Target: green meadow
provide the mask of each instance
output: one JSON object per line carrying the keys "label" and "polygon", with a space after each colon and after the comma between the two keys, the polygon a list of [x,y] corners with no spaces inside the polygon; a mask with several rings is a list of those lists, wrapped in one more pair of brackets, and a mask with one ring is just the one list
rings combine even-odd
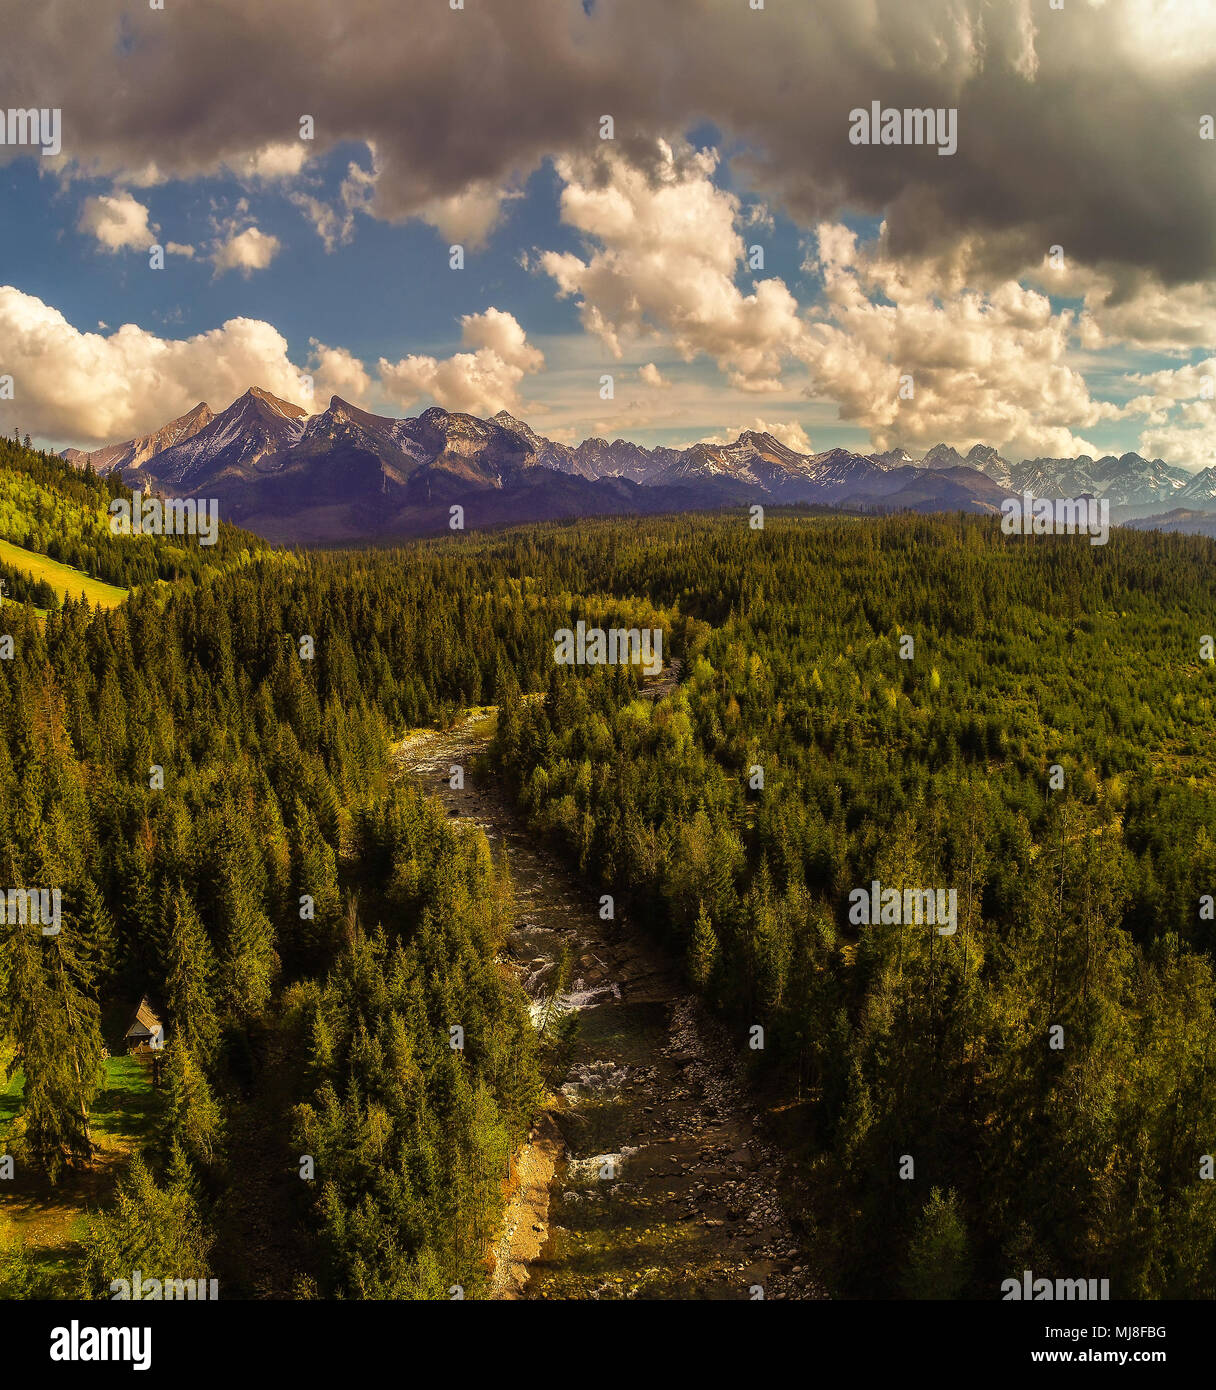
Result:
{"label": "green meadow", "polygon": [[106,608],[114,608],[128,596],[128,590],[99,581],[70,566],[55,561],[42,554],[22,548],[6,540],[0,540],[0,560],[29,573],[33,578],[46,580],[56,592],[61,601],[66,597],[77,599],[83,594],[91,604],[99,604]]}

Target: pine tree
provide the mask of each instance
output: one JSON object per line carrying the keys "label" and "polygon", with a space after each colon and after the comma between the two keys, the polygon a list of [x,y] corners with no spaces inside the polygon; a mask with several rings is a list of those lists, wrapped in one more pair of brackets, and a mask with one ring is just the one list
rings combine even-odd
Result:
{"label": "pine tree", "polygon": [[100,997],[108,995],[114,986],[117,957],[116,932],[114,922],[96,886],[91,879],[86,879],[77,895],[72,915],[75,923],[79,954]]}
{"label": "pine tree", "polygon": [[218,977],[221,998],[234,1014],[245,1021],[257,1016],[265,1009],[278,968],[273,925],[260,906],[255,877],[257,870],[253,847],[248,836],[236,828],[237,807],[233,806],[231,819],[226,819],[221,832],[216,888],[216,910],[221,938]]}
{"label": "pine tree", "polygon": [[944,1193],[935,1187],[923,1209],[911,1245],[904,1288],[906,1296],[913,1299],[949,1300],[963,1297],[970,1275],[970,1255],[968,1238],[957,1195],[953,1189]]}
{"label": "pine tree", "polygon": [[166,997],[175,1036],[174,1045],[184,1047],[197,1058],[211,1059],[218,1038],[219,1026],[213,990],[216,968],[210,941],[192,901],[185,889],[180,886],[171,896],[169,914],[168,972],[166,980]]}
{"label": "pine tree", "polygon": [[209,1165],[215,1161],[222,1133],[221,1113],[202,1070],[185,1041],[179,1041],[168,1048],[168,1100],[167,1111],[170,1133],[187,1157],[202,1165]]}
{"label": "pine tree", "polygon": [[717,936],[701,902],[688,948],[688,968],[691,979],[697,987],[704,990],[708,987],[717,965],[719,950]]}
{"label": "pine tree", "polygon": [[9,1073],[20,1067],[25,1077],[22,1114],[23,1145],[51,1182],[56,1182],[65,1165],[86,1164],[93,1156],[88,1114],[101,1081],[102,1044],[98,1013],[86,967],[74,951],[70,929],[64,925],[56,936],[43,936],[37,926],[10,924],[3,931],[9,965],[3,999],[3,1024],[17,1048]]}
{"label": "pine tree", "polygon": [[91,1299],[109,1296],[112,1280],[131,1280],[137,1270],[143,1279],[199,1279],[209,1276],[208,1257],[213,1240],[206,1232],[197,1203],[178,1166],[177,1180],[160,1187],[143,1159],[136,1154],[110,1208],[92,1218],[82,1242],[85,1251],[81,1268],[79,1297]]}

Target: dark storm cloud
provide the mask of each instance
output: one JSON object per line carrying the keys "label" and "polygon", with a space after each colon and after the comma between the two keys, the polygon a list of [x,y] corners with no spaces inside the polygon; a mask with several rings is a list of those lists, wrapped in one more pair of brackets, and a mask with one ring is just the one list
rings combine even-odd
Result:
{"label": "dark storm cloud", "polygon": [[[1048,245],[1061,244],[1074,263],[1150,271],[1169,283],[1208,276],[1216,259],[1216,144],[1199,139],[1199,120],[1216,98],[1216,49],[1200,3],[1152,21],[1149,0],[1071,1],[1062,12],[1028,0],[833,0],[813,5],[776,0],[755,11],[742,0],[606,0],[587,9],[579,0],[470,0],[456,12],[443,0],[264,0],[146,8],[129,0],[44,0],[37,5],[0,0],[6,42],[0,56],[0,103],[63,107],[64,154],[85,170],[131,179],[153,164],[161,176],[200,176],[296,137],[300,114],[315,116],[318,152],[351,138],[375,143],[379,176],[370,210],[381,217],[404,218],[474,186],[506,187],[551,154],[586,152],[598,144],[600,116],[614,116],[618,143],[679,134],[706,118],[745,147],[735,162],[739,175],[805,223],[847,207],[887,214],[892,252],[936,254],[967,238],[981,267],[1004,275],[1040,261]],[[850,145],[849,111],[874,101],[889,107],[958,107],[958,152],[945,158],[931,148]]]}

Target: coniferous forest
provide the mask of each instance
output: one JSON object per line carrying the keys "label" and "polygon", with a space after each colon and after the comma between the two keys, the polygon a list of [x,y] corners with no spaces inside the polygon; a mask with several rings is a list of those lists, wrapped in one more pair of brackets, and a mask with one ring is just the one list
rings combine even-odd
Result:
{"label": "coniferous forest", "polygon": [[[5,444],[2,500],[21,546],[129,591],[113,608],[11,588],[2,612],[12,651],[0,661],[0,882],[61,891],[61,928],[52,934],[8,914],[0,957],[0,1147],[17,1177],[0,1184],[0,1297],[105,1297],[116,1278],[218,1277],[231,1297],[249,1296],[249,1247],[265,1256],[262,1285],[284,1299],[485,1297],[517,1155],[545,1107],[556,1043],[502,959],[517,917],[509,863],[393,763],[402,734],[493,708],[493,736],[476,775],[500,784],[534,837],[643,928],[736,1044],[752,1096],[791,1169],[787,1212],[832,1297],[990,1298],[1023,1269],[1110,1280],[1114,1298],[1216,1297],[1216,1081],[1210,1059],[1216,1016],[1216,664],[1216,545],[1202,538],[1118,530],[1098,549],[1064,536],[1009,538],[988,518],[831,515],[772,508],[758,530],[743,509],[706,515],[551,524],[372,551],[284,551],[225,526],[213,550],[108,534],[98,518],[122,486]],[[649,691],[638,667],[555,664],[555,633],[577,625],[662,629],[667,685]],[[167,1039],[137,1131],[112,1144],[123,1030],[141,998],[153,1003]],[[957,896],[957,929],[853,914],[851,894],[874,883],[950,887]],[[22,1183],[80,1206],[70,1239],[48,1255],[8,1208]],[[289,1237],[258,1225],[261,1207],[288,1216]]]}

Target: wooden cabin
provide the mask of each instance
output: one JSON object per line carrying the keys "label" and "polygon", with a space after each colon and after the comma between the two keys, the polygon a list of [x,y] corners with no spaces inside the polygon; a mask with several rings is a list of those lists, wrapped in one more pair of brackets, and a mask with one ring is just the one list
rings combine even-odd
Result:
{"label": "wooden cabin", "polygon": [[145,995],[137,1006],[124,1038],[129,1053],[135,1054],[147,1051],[159,1051],[164,1045],[164,1030],[161,1021],[151,1006]]}

